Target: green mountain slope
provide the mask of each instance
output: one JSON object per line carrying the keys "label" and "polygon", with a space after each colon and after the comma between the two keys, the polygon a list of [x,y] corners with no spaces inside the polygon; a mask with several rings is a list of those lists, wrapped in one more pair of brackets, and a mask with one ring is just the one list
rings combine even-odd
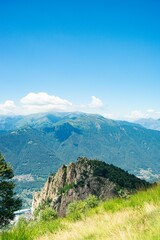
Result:
{"label": "green mountain slope", "polygon": [[79,113],[60,113],[56,114],[44,114],[22,117],[15,123],[15,129],[5,132],[9,127],[0,130],[0,149],[5,156],[6,160],[12,164],[16,175],[30,175],[34,178],[29,183],[23,176],[16,180],[20,186],[24,185],[24,188],[31,186],[31,190],[41,187],[49,174],[57,170],[62,164],[66,164],[76,159],[81,156],[85,156],[91,159],[98,159],[113,164],[130,172],[138,174],[139,169],[145,169],[146,171],[150,168],[153,174],[152,178],[154,181],[154,176],[160,172],[160,132],[152,130],[146,129],[139,125],[123,121],[114,121],[98,115]]}

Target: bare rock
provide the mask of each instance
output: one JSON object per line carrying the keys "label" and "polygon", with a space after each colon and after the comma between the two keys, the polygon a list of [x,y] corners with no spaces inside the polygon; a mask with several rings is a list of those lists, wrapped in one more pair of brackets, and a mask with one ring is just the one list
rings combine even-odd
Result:
{"label": "bare rock", "polygon": [[76,200],[85,199],[91,194],[96,196],[102,199],[108,199],[114,196],[115,192],[114,190],[116,185],[105,177],[99,177],[94,174],[94,164],[92,164],[92,161],[85,158],[79,158],[76,163],[72,163],[67,166],[63,165],[57,172],[55,175],[51,175],[48,179],[41,191],[34,194],[32,206],[32,210],[33,212],[38,208],[40,204],[49,200],[51,206],[58,212],[59,216],[65,216],[66,212],[67,205],[71,202]]}

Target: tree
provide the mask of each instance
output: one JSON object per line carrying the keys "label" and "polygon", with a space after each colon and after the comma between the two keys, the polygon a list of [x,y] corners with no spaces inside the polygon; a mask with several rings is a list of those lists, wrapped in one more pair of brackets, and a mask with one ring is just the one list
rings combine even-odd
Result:
{"label": "tree", "polygon": [[0,228],[6,226],[8,223],[9,225],[10,220],[13,220],[15,215],[14,213],[15,211],[20,209],[22,205],[22,201],[18,198],[15,197],[14,189],[15,185],[12,179],[13,177],[14,176],[12,167],[8,164],[6,163],[4,158],[0,152]]}

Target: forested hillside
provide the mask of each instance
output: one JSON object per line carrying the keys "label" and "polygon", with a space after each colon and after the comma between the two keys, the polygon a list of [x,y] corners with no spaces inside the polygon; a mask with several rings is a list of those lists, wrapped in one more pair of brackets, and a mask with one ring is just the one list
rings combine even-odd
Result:
{"label": "forested hillside", "polygon": [[160,159],[160,132],[147,129],[137,124],[121,121],[116,121],[105,118],[99,115],[79,113],[56,113],[54,114],[41,114],[22,117],[22,116],[10,119],[3,117],[3,128],[0,133],[0,148],[6,160],[12,164],[14,168],[16,182],[19,192],[23,192],[24,196],[30,198],[31,192],[39,189],[43,184],[49,174],[55,172],[62,164],[66,164],[77,159],[78,157],[85,156],[91,159],[98,159],[112,164],[137,175],[141,172],[141,177],[145,177],[147,171],[147,180],[158,180],[160,169],[159,163]]}

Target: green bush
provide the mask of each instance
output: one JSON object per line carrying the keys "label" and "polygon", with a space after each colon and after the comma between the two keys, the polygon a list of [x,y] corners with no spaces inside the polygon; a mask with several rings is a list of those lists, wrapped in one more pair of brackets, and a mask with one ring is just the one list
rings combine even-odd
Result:
{"label": "green bush", "polygon": [[69,213],[67,217],[68,217],[69,220],[73,221],[77,221],[82,219],[82,214],[77,211],[76,211]]}
{"label": "green bush", "polygon": [[48,198],[47,200],[42,202],[38,207],[39,208],[36,208],[34,212],[34,216],[35,218],[39,218],[39,216],[42,210],[43,210],[47,207],[50,207],[51,199]]}
{"label": "green bush", "polygon": [[85,206],[85,202],[81,200],[77,201],[75,201],[70,203],[67,208],[67,214],[71,214],[72,213],[77,212],[81,213],[84,212]]}
{"label": "green bush", "polygon": [[117,192],[118,196],[119,197],[124,199],[128,199],[130,196],[130,194],[128,190],[126,189],[121,189]]}
{"label": "green bush", "polygon": [[82,216],[81,215],[84,211],[85,206],[84,202],[80,200],[81,201],[75,201],[69,204],[67,208],[67,216],[68,216],[70,220],[76,221],[82,219]]}
{"label": "green bush", "polygon": [[87,199],[83,200],[75,201],[69,204],[67,208],[67,215],[69,218],[70,219],[74,221],[78,220],[82,218],[82,216],[86,215],[87,211],[92,208],[96,207],[98,205],[99,201],[97,197],[93,195],[89,195],[89,197]]}
{"label": "green bush", "polygon": [[56,211],[52,208],[48,206],[46,206],[45,209],[40,211],[40,220],[45,221],[50,221],[54,220],[58,218],[58,215]]}
{"label": "green bush", "polygon": [[89,195],[89,197],[85,200],[86,206],[88,209],[93,208],[97,206],[98,206],[99,201],[98,197],[97,197],[94,195]]}

